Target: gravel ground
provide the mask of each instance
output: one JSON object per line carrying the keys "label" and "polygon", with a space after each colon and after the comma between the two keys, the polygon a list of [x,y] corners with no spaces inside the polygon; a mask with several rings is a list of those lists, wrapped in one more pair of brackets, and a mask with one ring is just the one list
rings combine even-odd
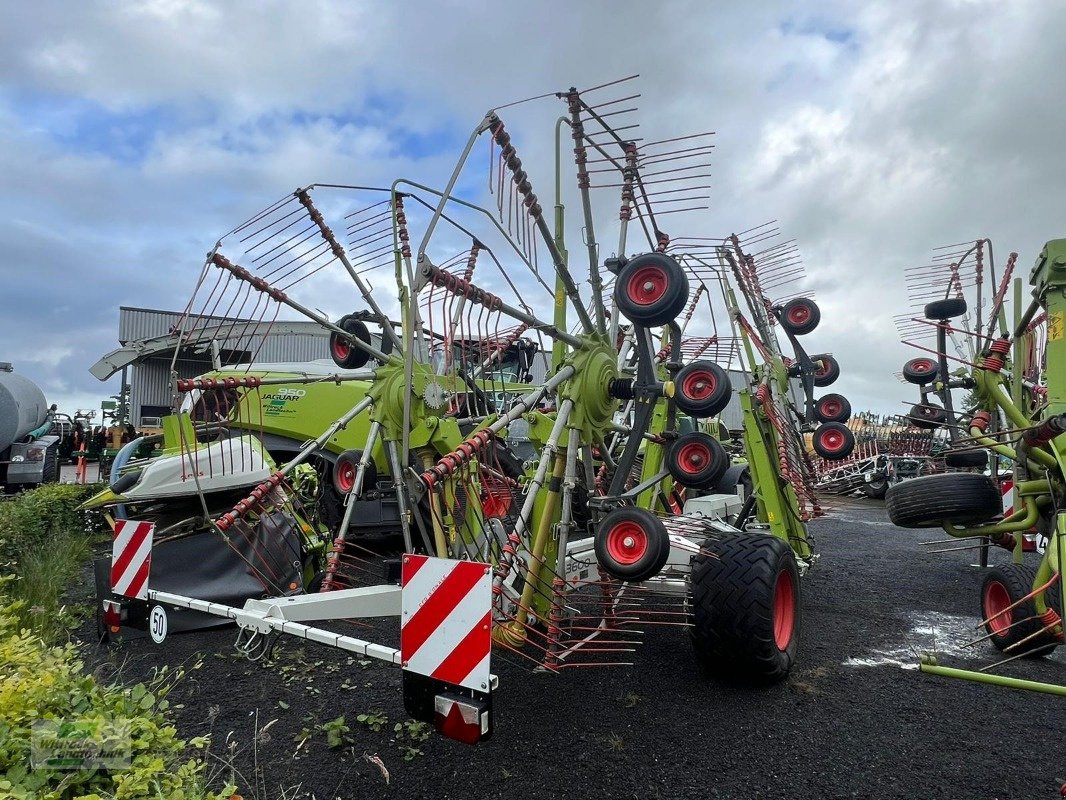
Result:
{"label": "gravel ground", "polygon": [[[832,515],[811,525],[822,558],[803,583],[803,630],[797,667],[785,683],[756,691],[717,683],[701,676],[681,629],[651,629],[631,668],[573,670],[561,675],[532,674],[505,663],[493,663],[502,683],[496,695],[496,731],[492,740],[472,748],[434,736],[418,744],[396,739],[392,726],[405,720],[396,669],[359,661],[318,646],[283,640],[273,665],[250,664],[232,655],[233,629],[171,637],[162,648],[142,639],[107,648],[91,647],[89,657],[104,674],[117,670],[124,681],[142,680],[157,666],[184,664],[188,673],[172,692],[176,722],[183,736],[213,733],[211,762],[216,769],[236,768],[243,797],[387,798],[862,798],[1055,798],[1066,774],[1063,754],[1066,726],[1058,697],[927,676],[912,669],[918,652],[937,648],[943,663],[974,669],[996,659],[991,645],[958,651],[976,623],[979,570],[968,566],[975,553],[923,554],[917,543],[940,537],[936,533],[895,529],[878,501],[834,498]],[[1059,657],[1008,665],[1008,675],[1066,683],[1066,662]],[[343,715],[349,728],[344,745],[332,750],[320,725]],[[379,732],[355,720],[358,715],[374,713],[389,720]],[[378,757],[390,774],[387,780],[369,757]],[[305,728],[311,737],[297,745]]]}

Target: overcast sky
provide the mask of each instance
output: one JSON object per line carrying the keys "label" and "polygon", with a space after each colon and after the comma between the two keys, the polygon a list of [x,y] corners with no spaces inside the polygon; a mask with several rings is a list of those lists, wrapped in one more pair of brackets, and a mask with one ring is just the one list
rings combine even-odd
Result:
{"label": "overcast sky", "polygon": [[[911,1],[802,3],[646,2],[427,2],[150,0],[118,3],[0,3],[0,283],[0,358],[39,383],[64,410],[95,406],[118,385],[98,383],[86,370],[117,343],[118,305],[182,308],[204,256],[219,234],[295,187],[316,181],[370,183],[405,175],[439,185],[470,130],[487,108],[515,99],[640,73],[641,119],[659,137],[708,129],[717,131],[706,235],[724,235],[774,218],[799,243],[824,321],[811,337],[813,349],[835,352],[844,374],[836,386],[858,408],[897,412],[912,393],[892,376],[914,352],[898,344],[891,317],[907,309],[902,270],[927,261],[932,247],[988,235],[1003,255],[1017,249],[1024,275],[1045,240],[1063,235],[1066,109],[1060,85],[1066,64],[1066,6],[1058,2]],[[521,133],[532,156],[549,156],[549,128]]]}

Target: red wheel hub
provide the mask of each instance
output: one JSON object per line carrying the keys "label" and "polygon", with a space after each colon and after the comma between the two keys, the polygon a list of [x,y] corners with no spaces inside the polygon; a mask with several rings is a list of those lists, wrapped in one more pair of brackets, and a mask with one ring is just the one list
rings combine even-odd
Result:
{"label": "red wheel hub", "polygon": [[821,358],[818,362],[818,366],[814,374],[814,376],[818,378],[824,377],[830,372],[830,365],[828,361]]}
{"label": "red wheel hub", "polygon": [[985,591],[984,600],[984,608],[985,618],[990,620],[988,624],[992,634],[1000,634],[1007,630],[1012,624],[1013,610],[1003,611],[1011,605],[1011,598],[1006,586],[997,580],[988,584]]}
{"label": "red wheel hub", "polygon": [[626,293],[630,300],[639,305],[647,306],[658,302],[665,294],[669,285],[669,278],[665,270],[656,266],[650,265],[637,270],[630,278],[626,286]]}
{"label": "red wheel hub", "polygon": [[833,452],[843,449],[847,440],[841,431],[831,430],[823,431],[819,436],[819,442],[824,449]]}
{"label": "red wheel hub", "polygon": [[805,305],[797,305],[790,308],[786,315],[787,321],[794,326],[801,326],[808,322],[812,317],[810,308]]}
{"label": "red wheel hub", "polygon": [[699,442],[690,442],[682,447],[677,457],[678,467],[687,474],[692,475],[698,474],[711,462],[713,457],[709,447]]}
{"label": "red wheel hub", "polygon": [[714,374],[707,370],[698,370],[686,376],[681,385],[681,392],[684,397],[693,401],[699,401],[708,397],[714,392],[717,382]]}
{"label": "red wheel hub", "polygon": [[936,364],[932,361],[928,359],[916,359],[911,364],[911,369],[918,374],[928,374],[933,372],[936,368]]}
{"label": "red wheel hub", "polygon": [[820,409],[823,416],[828,417],[833,417],[837,416],[842,412],[843,408],[841,403],[833,398],[822,402]]}
{"label": "red wheel hub", "polygon": [[335,336],[331,344],[333,353],[337,359],[344,360],[351,354],[351,344]]}
{"label": "red wheel hub", "polygon": [[648,534],[641,525],[631,521],[624,521],[616,524],[608,531],[606,538],[606,548],[609,556],[621,565],[630,565],[636,563],[645,555],[649,547]]}
{"label": "red wheel hub", "polygon": [[779,572],[775,585],[773,608],[773,622],[775,643],[778,649],[782,651],[786,650],[790,644],[794,635],[796,610],[796,598],[795,583],[790,572],[786,569]]}
{"label": "red wheel hub", "polygon": [[335,470],[337,479],[336,481],[338,488],[345,492],[350,492],[354,485],[356,470],[356,465],[346,459],[337,463]]}

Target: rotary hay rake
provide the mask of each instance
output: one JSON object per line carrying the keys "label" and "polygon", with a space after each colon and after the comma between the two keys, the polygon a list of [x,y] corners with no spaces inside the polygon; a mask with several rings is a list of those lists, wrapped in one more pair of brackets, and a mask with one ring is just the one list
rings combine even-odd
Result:
{"label": "rotary hay rake", "polygon": [[[852,446],[846,399],[813,398],[813,388],[833,383],[840,369],[830,354],[808,355],[797,338],[818,326],[819,308],[806,296],[767,299],[803,274],[794,242],[778,242],[772,223],[728,238],[671,239],[659,225],[668,215],[701,211],[709,134],[646,142],[626,136],[634,95],[590,103],[593,90],[560,92],[567,113],[556,122],[556,206],[553,232],[498,108],[477,124],[443,191],[401,178],[386,188],[315,184],[280,200],[223,237],[207,258],[180,332],[184,347],[200,340],[214,315],[250,320],[212,338],[246,351],[286,310],[314,320],[330,332],[330,356],[338,368],[327,374],[246,366],[194,378],[173,377],[186,411],[168,424],[169,457],[137,465],[94,504],[125,504],[147,521],[167,502],[153,473],[180,474],[200,508],[161,534],[168,541],[204,529],[240,552],[285,552],[262,519],[289,519],[303,543],[288,538],[290,570],[282,576],[244,558],[264,590],[241,608],[139,586],[105,601],[110,621],[155,626],[169,608],[188,608],[238,621],[240,648],[255,658],[268,652],[279,632],[301,636],[402,665],[406,710],[456,738],[475,742],[491,733],[490,641],[497,656],[545,671],[626,663],[647,624],[686,626],[700,662],[713,672],[759,683],[784,678],[794,662],[799,626],[799,577],[815,560],[805,522],[821,513],[801,435],[810,430],[821,455],[844,458]],[[270,408],[327,388],[350,403],[345,412],[270,470]],[[564,128],[571,134],[588,264],[584,295],[568,264],[558,145]],[[380,584],[379,563],[359,539],[360,515],[373,501],[395,503],[404,554],[390,574],[404,585]],[[750,384],[739,388],[747,465],[733,466],[720,441],[698,427],[726,407],[733,391],[722,363],[745,368]],[[304,623],[398,615],[400,647],[388,647]],[[487,139],[493,209],[466,200],[473,149]],[[601,261],[597,237],[605,193],[617,200],[617,254]],[[529,369],[506,373],[500,362],[517,347],[547,360],[545,379],[532,383]],[[349,294],[353,283],[367,309],[332,320],[311,303]],[[714,493],[721,481],[750,470],[751,495]],[[333,525],[320,509],[327,485],[340,494]],[[370,282],[391,272],[397,295],[387,300]],[[643,234],[648,251],[627,257],[633,228]],[[115,573],[132,563],[116,544]],[[326,218],[344,220],[346,247]],[[328,529],[328,553],[319,557],[313,548]],[[794,353],[783,355],[780,330]]]}
{"label": "rotary hay rake", "polygon": [[[897,320],[906,342],[924,352],[903,366],[903,379],[919,388],[921,400],[909,413],[923,428],[945,428],[951,445],[945,454],[947,473],[919,478],[891,488],[886,502],[893,523],[905,527],[942,527],[954,538],[968,543],[948,550],[980,548],[984,567],[990,546],[1010,550],[1012,559],[986,571],[981,590],[982,635],[969,645],[991,642],[1005,657],[974,672],[941,667],[929,656],[921,668],[941,674],[1060,694],[1065,688],[1004,677],[989,672],[1018,658],[1045,656],[1063,640],[1061,568],[1066,517],[1061,500],[1066,483],[1063,470],[1066,388],[1061,368],[1066,310],[1061,289],[1066,283],[1066,240],[1047,241],[1029,277],[1033,299],[1025,306],[1021,279],[1013,279],[1018,254],[1011,252],[998,278],[991,240],[980,239],[973,243],[939,248],[932,264],[910,272],[916,299],[927,300],[921,317],[907,316]],[[1008,322],[1008,294],[1013,287],[1013,318]],[[952,392],[967,391],[961,403]]]}

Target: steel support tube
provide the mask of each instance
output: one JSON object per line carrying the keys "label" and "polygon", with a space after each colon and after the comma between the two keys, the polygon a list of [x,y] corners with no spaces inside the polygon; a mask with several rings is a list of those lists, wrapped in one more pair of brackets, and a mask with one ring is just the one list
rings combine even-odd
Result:
{"label": "steel support tube", "polygon": [[1040,682],[942,666],[922,660],[920,671],[929,674],[945,677],[967,680],[996,686],[1033,691],[1060,696],[1066,696],[1066,686]]}

